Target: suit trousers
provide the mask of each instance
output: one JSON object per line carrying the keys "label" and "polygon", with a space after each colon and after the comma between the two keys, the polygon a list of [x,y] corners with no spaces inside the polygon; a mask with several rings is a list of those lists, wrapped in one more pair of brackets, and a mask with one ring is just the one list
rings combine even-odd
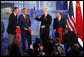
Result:
{"label": "suit trousers", "polygon": [[10,34],[8,32],[8,46],[9,46],[14,43],[17,43],[16,35]]}

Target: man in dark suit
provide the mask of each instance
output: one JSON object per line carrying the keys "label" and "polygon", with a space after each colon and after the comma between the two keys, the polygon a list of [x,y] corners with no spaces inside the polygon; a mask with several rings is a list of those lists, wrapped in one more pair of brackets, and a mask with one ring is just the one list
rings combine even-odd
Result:
{"label": "man in dark suit", "polygon": [[63,37],[62,38],[62,44],[63,44],[67,45],[64,47],[66,47],[65,51],[67,56],[68,52],[69,47],[71,47],[75,44],[78,44],[77,36],[72,30],[71,32],[69,28],[65,28]]}
{"label": "man in dark suit", "polygon": [[18,21],[18,23],[20,27],[22,40],[23,50],[25,53],[26,49],[26,38],[28,42],[28,50],[31,44],[31,33],[30,29],[31,27],[31,23],[29,15],[27,13],[27,9],[25,8],[23,8],[22,11],[23,14],[19,16]]}
{"label": "man in dark suit", "polygon": [[36,19],[34,20],[41,21],[40,32],[40,37],[42,41],[42,43],[44,43],[48,41],[49,39],[50,26],[52,21],[52,17],[48,14],[48,12],[47,8],[44,8],[43,11],[43,16],[42,14],[41,18],[36,17],[35,13],[34,15],[32,16]]}
{"label": "man in dark suit", "polygon": [[[53,27],[53,29],[54,27],[55,37],[59,37],[59,33],[58,32],[59,28],[62,28],[64,30],[66,26],[65,20],[61,17],[61,12],[57,12],[57,18],[54,19]],[[63,32],[63,31],[62,30],[62,32]]]}
{"label": "man in dark suit", "polygon": [[17,15],[19,11],[19,8],[18,7],[14,7],[12,14],[9,16],[9,21],[7,30],[8,34],[8,45],[10,45],[14,42],[18,43],[17,42],[16,37],[16,32],[14,31],[18,28],[19,28],[17,21]]}

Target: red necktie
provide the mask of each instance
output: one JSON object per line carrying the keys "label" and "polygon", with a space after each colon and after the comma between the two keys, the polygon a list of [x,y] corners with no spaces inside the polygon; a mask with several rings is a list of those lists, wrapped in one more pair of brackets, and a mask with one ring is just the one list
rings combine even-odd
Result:
{"label": "red necktie", "polygon": [[27,19],[25,15],[25,20],[27,23]]}
{"label": "red necktie", "polygon": [[[25,15],[25,20],[27,23],[27,19]],[[29,30],[28,30],[30,35],[31,35],[31,31]]]}

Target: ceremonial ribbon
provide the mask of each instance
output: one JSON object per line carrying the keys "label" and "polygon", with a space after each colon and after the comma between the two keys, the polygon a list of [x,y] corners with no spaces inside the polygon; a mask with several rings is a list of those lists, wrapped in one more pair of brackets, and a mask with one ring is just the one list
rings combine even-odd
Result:
{"label": "ceremonial ribbon", "polygon": [[31,31],[32,30],[28,29],[30,35],[31,35]]}
{"label": "ceremonial ribbon", "polygon": [[62,37],[62,33],[63,29],[60,27],[58,28],[59,40],[60,45],[61,43]]}
{"label": "ceremonial ribbon", "polygon": [[16,34],[18,45],[20,45],[20,33],[21,33],[20,29],[16,29]]}
{"label": "ceremonial ribbon", "polygon": [[41,28],[41,36],[42,34],[43,28]]}

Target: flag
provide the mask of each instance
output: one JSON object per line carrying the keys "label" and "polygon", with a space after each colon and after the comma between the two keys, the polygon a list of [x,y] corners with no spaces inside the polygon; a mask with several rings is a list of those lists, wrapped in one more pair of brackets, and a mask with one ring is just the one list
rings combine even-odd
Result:
{"label": "flag", "polygon": [[[83,48],[83,20],[81,10],[79,1],[76,1],[76,13],[75,11],[76,15],[74,18],[73,4],[71,0],[69,3],[69,7],[67,17],[67,22],[66,27],[69,27],[71,31],[73,31],[77,34],[78,38],[78,41]],[[75,8],[75,7],[74,6],[74,8]],[[76,18],[75,19],[75,17],[76,17]]]}
{"label": "flag", "polygon": [[80,2],[78,1],[76,1],[76,31],[79,39],[82,40],[83,43],[83,20],[81,11]]}
{"label": "flag", "polygon": [[74,16],[73,5],[72,1],[69,2],[69,7],[67,17],[67,22],[66,27],[69,27],[71,31],[77,32],[76,31],[76,21]]}

